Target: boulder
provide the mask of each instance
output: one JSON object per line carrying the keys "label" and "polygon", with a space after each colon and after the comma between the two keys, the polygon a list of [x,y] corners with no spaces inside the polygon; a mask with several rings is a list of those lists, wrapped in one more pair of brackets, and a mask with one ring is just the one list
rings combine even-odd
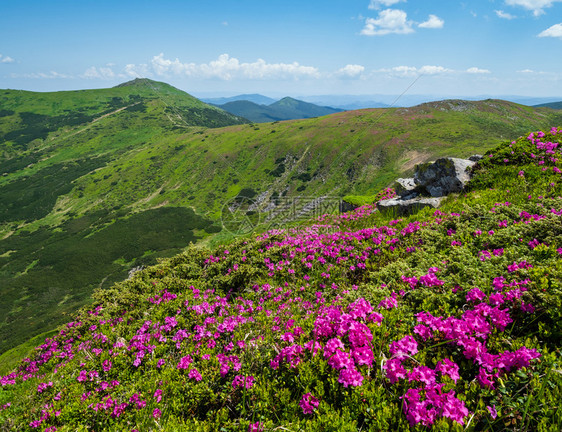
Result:
{"label": "boulder", "polygon": [[412,193],[417,186],[415,182],[414,178],[398,178],[394,183],[393,187],[397,195],[402,196],[408,195]]}
{"label": "boulder", "polygon": [[448,158],[441,158],[436,161],[417,165],[415,169],[415,174],[413,178],[400,178],[395,181],[393,187],[398,197],[377,202],[378,209],[382,212],[393,210],[399,216],[412,214],[425,207],[437,208],[444,197],[451,193],[462,191],[470,178],[470,168],[483,156],[474,154],[470,159]]}
{"label": "boulder", "polygon": [[471,156],[467,159],[473,162],[477,162],[483,159],[483,155],[477,154]]}
{"label": "boulder", "polygon": [[430,207],[437,208],[440,204],[443,197],[423,198],[425,197],[416,197],[411,199],[404,199],[398,198],[382,200],[377,203],[377,207],[379,211],[384,212],[394,210],[398,216],[403,216],[412,214],[425,207]]}
{"label": "boulder", "polygon": [[442,197],[455,192],[461,192],[470,178],[470,174],[468,168],[472,167],[476,162],[467,159],[451,158],[441,158],[434,162],[417,165],[416,167],[414,179],[417,186],[424,189],[427,193],[433,197]]}

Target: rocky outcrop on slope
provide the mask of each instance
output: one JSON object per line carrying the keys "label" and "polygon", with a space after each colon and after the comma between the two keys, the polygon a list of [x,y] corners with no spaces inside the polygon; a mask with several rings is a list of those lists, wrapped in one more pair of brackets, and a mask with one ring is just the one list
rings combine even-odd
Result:
{"label": "rocky outcrop on slope", "polygon": [[416,166],[414,178],[400,178],[395,181],[394,188],[398,197],[380,201],[376,205],[381,212],[393,209],[400,215],[412,214],[425,207],[438,208],[443,198],[451,193],[457,193],[462,191],[470,179],[470,169],[483,156],[475,155],[467,159],[451,158],[441,158],[435,161],[422,164]]}

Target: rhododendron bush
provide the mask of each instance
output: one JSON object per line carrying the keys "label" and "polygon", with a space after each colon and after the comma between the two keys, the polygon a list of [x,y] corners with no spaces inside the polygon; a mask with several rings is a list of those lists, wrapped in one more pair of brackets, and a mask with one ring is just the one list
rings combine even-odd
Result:
{"label": "rhododendron bush", "polygon": [[[95,294],[94,303],[42,344],[11,373],[0,378],[0,430],[74,431],[79,430],[241,430],[246,431],[323,430],[561,430],[562,424],[559,395],[562,390],[560,357],[562,266],[562,192],[559,129],[555,128],[510,141],[489,152],[474,169],[475,175],[466,194],[450,197],[442,208],[399,219],[379,214],[372,205],[343,216],[326,215],[300,227],[266,232],[212,251],[192,246],[185,253],[140,272],[131,279]],[[380,196],[393,196],[387,189]]]}

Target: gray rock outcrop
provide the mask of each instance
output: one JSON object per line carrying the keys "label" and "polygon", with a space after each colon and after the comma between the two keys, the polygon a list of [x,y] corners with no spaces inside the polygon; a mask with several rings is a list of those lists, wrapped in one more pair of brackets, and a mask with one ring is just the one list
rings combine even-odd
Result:
{"label": "gray rock outcrop", "polygon": [[405,196],[413,193],[417,186],[413,178],[398,178],[394,183],[393,187],[397,195],[401,196]]}
{"label": "gray rock outcrop", "polygon": [[430,196],[435,197],[440,197],[445,196],[451,193],[460,192],[463,190],[466,184],[470,179],[468,168],[472,167],[476,162],[465,159],[453,158],[442,158],[432,163],[428,163],[417,165],[415,170],[414,181],[417,185],[425,189]]}
{"label": "gray rock outcrop", "polygon": [[419,196],[411,199],[402,199],[401,197],[379,201],[377,204],[378,211],[384,212],[392,210],[396,211],[397,216],[402,216],[415,213],[425,207],[437,208],[440,204],[443,197],[421,197]]}
{"label": "gray rock outcrop", "polygon": [[415,173],[413,178],[400,178],[396,180],[393,187],[399,197],[380,201],[376,204],[380,211],[387,211],[394,208],[398,215],[412,214],[425,207],[438,208],[443,198],[451,193],[457,193],[462,191],[470,179],[470,169],[477,161],[481,159],[481,155],[472,155],[470,159],[448,158],[441,158],[434,162],[429,162],[415,166]]}

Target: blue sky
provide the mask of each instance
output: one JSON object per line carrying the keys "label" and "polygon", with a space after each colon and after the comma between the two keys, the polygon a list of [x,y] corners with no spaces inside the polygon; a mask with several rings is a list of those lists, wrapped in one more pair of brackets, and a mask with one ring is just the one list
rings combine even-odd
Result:
{"label": "blue sky", "polygon": [[197,96],[230,95],[245,93],[260,93],[272,96],[334,94],[400,94],[404,92],[452,97],[487,95],[518,95],[562,98],[562,0],[482,0],[476,1],[436,0],[176,0],[97,0],[2,0],[0,4],[0,87],[41,91],[109,87],[136,77],[146,77],[166,82]]}

